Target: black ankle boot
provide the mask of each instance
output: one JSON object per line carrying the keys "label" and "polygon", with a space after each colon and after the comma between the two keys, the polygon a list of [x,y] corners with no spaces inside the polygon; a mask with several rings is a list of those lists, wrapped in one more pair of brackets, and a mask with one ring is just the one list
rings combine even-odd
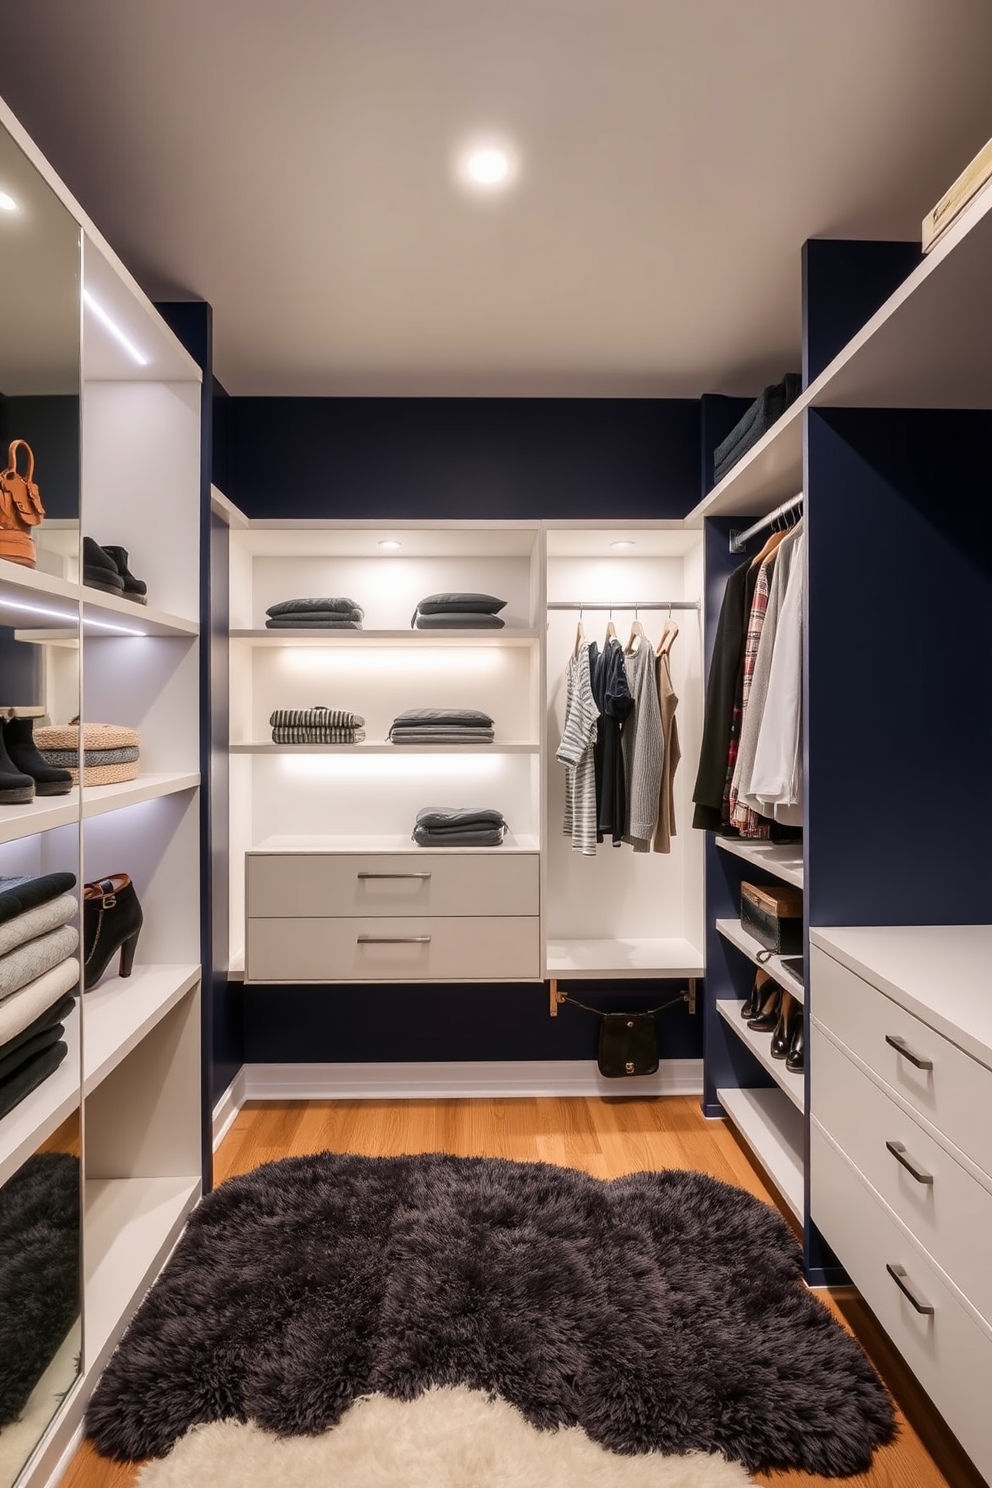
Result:
{"label": "black ankle boot", "polygon": [[70,771],[49,764],[36,746],[33,735],[33,720],[28,718],[4,720],[2,728],[3,740],[9,757],[14,767],[33,780],[37,797],[69,794],[72,784]]}
{"label": "black ankle boot", "polygon": [[783,995],[782,988],[769,978],[762,990],[762,1001],[755,1016],[747,1020],[747,1027],[754,1030],[771,1033],[777,1025],[780,1005]]}
{"label": "black ankle boot", "polygon": [[0,727],[0,805],[17,804],[26,804],[35,798],[35,779],[18,768],[8,755],[4,740],[4,730]]}
{"label": "black ankle boot", "polygon": [[124,582],[113,559],[91,538],[84,536],[82,540],[83,584],[123,597],[124,591]]}
{"label": "black ankle boot", "polygon": [[131,974],[138,937],[143,921],[142,909],[128,874],[117,874],[106,878],[84,885],[83,920],[84,960],[84,990],[88,990],[99,981],[116,952],[120,950],[119,976],[128,978]]}
{"label": "black ankle boot", "polygon": [[750,992],[740,1008],[740,1016],[745,1019],[754,1018],[758,1013],[764,1000],[767,985],[770,980],[770,973],[759,968],[755,974],[754,981]]}
{"label": "black ankle boot", "polygon": [[130,573],[128,566],[129,559],[127,550],[120,546],[112,545],[102,545],[102,550],[110,558],[123,581],[124,587],[124,597],[142,604],[147,604],[147,584]]}

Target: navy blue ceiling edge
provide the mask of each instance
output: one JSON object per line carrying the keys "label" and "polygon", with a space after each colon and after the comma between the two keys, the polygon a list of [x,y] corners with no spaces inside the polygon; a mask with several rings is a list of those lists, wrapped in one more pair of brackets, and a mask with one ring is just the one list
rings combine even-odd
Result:
{"label": "navy blue ceiling edge", "polygon": [[803,349],[803,388],[810,385],[922,259],[920,244],[909,242],[809,239],[802,248]]}

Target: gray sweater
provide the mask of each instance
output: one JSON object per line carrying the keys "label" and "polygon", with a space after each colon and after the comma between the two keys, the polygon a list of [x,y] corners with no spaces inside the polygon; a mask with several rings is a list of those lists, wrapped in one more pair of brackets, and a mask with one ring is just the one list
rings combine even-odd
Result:
{"label": "gray sweater", "polygon": [[663,737],[653,648],[642,636],[635,651],[624,656],[629,689],[635,705],[625,722],[622,743],[628,798],[627,827],[622,840],[632,846],[635,852],[649,852],[658,818],[663,762]]}

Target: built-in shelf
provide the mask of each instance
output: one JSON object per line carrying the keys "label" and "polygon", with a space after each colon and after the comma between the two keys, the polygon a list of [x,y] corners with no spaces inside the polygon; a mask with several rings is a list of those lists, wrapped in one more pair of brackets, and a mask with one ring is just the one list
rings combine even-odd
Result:
{"label": "built-in shelf", "polygon": [[280,854],[293,853],[339,853],[348,854],[409,853],[414,856],[439,853],[445,856],[460,854],[480,854],[488,855],[538,851],[539,843],[536,835],[507,833],[502,843],[496,847],[422,847],[412,841],[410,835],[360,835],[296,834],[274,835],[248,847],[247,852]]}
{"label": "built-in shelf", "polygon": [[765,948],[742,928],[739,920],[717,919],[716,928],[719,933],[745,955],[751,962],[767,971],[772,978],[801,1002],[805,1001],[805,993],[803,985],[797,977],[782,964],[782,957],[775,955],[759,960],[759,952],[763,953]]}
{"label": "built-in shelf", "polygon": [[803,480],[803,413],[809,402],[808,394],[803,393],[785,412],[766,434],[749,449],[726,475],[686,517],[687,526],[700,526],[705,517],[724,516],[760,516],[785,499],[801,493]]}
{"label": "built-in shelf", "polygon": [[89,818],[168,795],[196,788],[201,781],[198,772],[163,772],[142,774],[131,781],[101,786],[84,787],[82,816]]}
{"label": "built-in shelf", "polygon": [[55,797],[39,797],[22,805],[0,806],[0,843],[19,840],[37,833],[77,822],[79,818],[79,800],[78,787],[73,786],[67,794]]}
{"label": "built-in shelf", "polygon": [[85,993],[85,1032],[83,1066],[83,1091],[86,1096],[141,1042],[150,1031],[199,981],[200,969],[198,965],[152,965],[135,967],[130,978],[111,977]]}
{"label": "built-in shelf", "polygon": [[738,838],[727,838],[716,835],[715,840],[718,848],[743,859],[758,869],[802,889],[804,868],[802,843],[788,844],[778,844],[762,841],[750,841]]}
{"label": "built-in shelf", "polygon": [[88,1179],[84,1186],[86,1287],[85,1292],[85,1371],[101,1369],[136,1306],[162,1266],[202,1190],[198,1176],[172,1176],[150,1178]]}
{"label": "built-in shelf", "polygon": [[804,1201],[803,1165],[804,1135],[804,1119],[783,1091],[777,1088],[751,1089],[727,1089],[718,1089],[717,1097],[726,1115],[746,1142],[796,1218],[802,1221]]}
{"label": "built-in shelf", "polygon": [[38,642],[62,641],[75,632],[81,604],[85,636],[168,636],[195,637],[200,633],[197,621],[100,591],[40,570],[31,569],[0,559],[0,622],[17,628],[19,639]]}
{"label": "built-in shelf", "polygon": [[383,645],[448,646],[530,645],[540,638],[537,629],[513,629],[508,627],[502,630],[476,629],[424,630],[404,629],[325,630],[303,629],[235,629],[230,632],[231,641],[256,646],[285,646],[289,641],[295,646],[376,646]]}
{"label": "built-in shelf", "polygon": [[483,743],[396,745],[389,742],[348,744],[301,744],[287,745],[268,743],[231,744],[230,749],[231,754],[254,755],[309,754],[351,754],[404,756],[422,754],[538,754],[541,746],[534,742],[515,741]]}
{"label": "built-in shelf", "polygon": [[805,1085],[803,1072],[789,1072],[785,1066],[785,1061],[772,1058],[770,1051],[771,1034],[749,1028],[745,1019],[739,1016],[743,1001],[728,999],[716,1001],[717,1011],[732,1030],[750,1050],[762,1066],[800,1111],[805,1109],[804,1093]]}
{"label": "built-in shelf", "polygon": [[549,939],[547,949],[547,975],[573,979],[605,977],[612,979],[656,977],[663,979],[700,978],[704,975],[702,953],[685,939]]}
{"label": "built-in shelf", "polygon": [[60,1066],[0,1120],[0,1185],[1,1187],[80,1104],[80,1053],[78,1004],[65,1019],[63,1039],[69,1051]]}

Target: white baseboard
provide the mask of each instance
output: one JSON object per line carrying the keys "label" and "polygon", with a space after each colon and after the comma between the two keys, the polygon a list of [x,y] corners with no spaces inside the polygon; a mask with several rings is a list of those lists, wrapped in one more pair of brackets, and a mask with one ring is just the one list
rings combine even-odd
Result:
{"label": "white baseboard", "polygon": [[221,1096],[214,1107],[212,1119],[212,1144],[214,1153],[232,1125],[246,1099],[245,1087],[246,1083],[244,1065],[238,1071],[234,1079]]}
{"label": "white baseboard", "polygon": [[244,1065],[242,1100],[493,1098],[556,1096],[642,1096],[702,1094],[702,1059],[663,1060],[656,1075],[614,1079],[602,1078],[595,1060],[368,1063],[259,1063]]}

